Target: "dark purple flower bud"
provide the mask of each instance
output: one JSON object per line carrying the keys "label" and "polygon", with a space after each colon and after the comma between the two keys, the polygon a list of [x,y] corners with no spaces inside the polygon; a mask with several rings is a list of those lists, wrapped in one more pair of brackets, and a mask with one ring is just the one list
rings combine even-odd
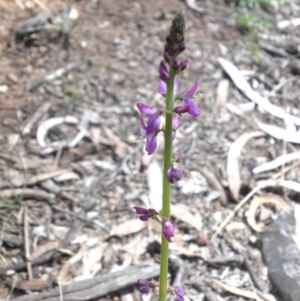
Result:
{"label": "dark purple flower bud", "polygon": [[173,242],[174,232],[174,225],[169,221],[171,220],[165,219],[163,222],[163,231],[164,235],[168,242]]}
{"label": "dark purple flower bud", "polygon": [[176,301],[184,301],[184,298],[185,292],[182,287],[178,286],[172,286],[170,289],[175,298]]}
{"label": "dark purple flower bud", "polygon": [[150,281],[142,279],[139,279],[137,282],[140,287],[140,291],[142,294],[146,294],[150,292],[150,290],[154,289],[155,288],[159,285],[158,282],[153,279]]}
{"label": "dark purple flower bud", "polygon": [[150,218],[151,218],[158,214],[156,210],[149,208],[151,209],[147,209],[143,207],[136,206],[134,208],[138,217],[141,221],[146,221]]}
{"label": "dark purple flower bud", "polygon": [[159,78],[163,81],[167,81],[169,78],[169,73],[165,64],[162,60],[159,66]]}
{"label": "dark purple flower bud", "polygon": [[181,38],[184,34],[186,29],[185,20],[185,12],[182,8],[176,15],[172,22],[172,25],[170,29],[170,34],[171,38],[177,42],[177,41],[181,39]]}
{"label": "dark purple flower bud", "polygon": [[186,47],[186,43],[184,42],[182,42],[179,46],[179,51],[180,53],[185,51]]}
{"label": "dark purple flower bud", "polygon": [[176,57],[173,62],[172,65],[173,70],[177,71],[181,69],[181,66],[180,61],[178,57]]}
{"label": "dark purple flower bud", "polygon": [[189,61],[188,59],[184,60],[180,65],[180,70],[182,71],[186,69],[188,67]]}
{"label": "dark purple flower bud", "polygon": [[168,171],[167,174],[167,178],[169,182],[173,184],[175,182],[180,180],[184,173],[183,171],[178,169],[173,166],[171,166]]}
{"label": "dark purple flower bud", "polygon": [[169,65],[170,61],[170,57],[167,51],[164,51],[163,56],[163,57],[167,64],[168,63]]}
{"label": "dark purple flower bud", "polygon": [[170,56],[174,56],[178,54],[179,52],[179,46],[176,44],[175,44],[171,46],[169,52]]}

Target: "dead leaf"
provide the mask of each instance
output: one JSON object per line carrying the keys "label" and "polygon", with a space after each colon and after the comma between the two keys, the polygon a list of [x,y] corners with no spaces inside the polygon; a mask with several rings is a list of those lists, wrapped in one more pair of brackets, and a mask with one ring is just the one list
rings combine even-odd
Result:
{"label": "dead leaf", "polygon": [[300,183],[298,182],[286,180],[276,179],[278,180],[269,179],[271,180],[266,180],[260,181],[257,183],[261,188],[272,187],[279,187],[277,186],[283,187],[288,189],[293,190],[299,193],[300,193]]}
{"label": "dead leaf", "polygon": [[126,236],[131,234],[136,233],[144,229],[147,225],[147,223],[145,222],[140,221],[140,220],[136,218],[124,222],[116,226],[110,231],[109,236]]}
{"label": "dead leaf", "polygon": [[232,144],[229,150],[227,160],[227,175],[229,187],[234,199],[238,202],[239,200],[239,193],[241,182],[239,168],[239,158],[242,150],[244,146],[250,139],[258,137],[264,136],[264,132],[254,132],[250,133],[246,133],[242,135],[235,141]]}
{"label": "dead leaf", "polygon": [[203,231],[202,226],[203,228],[202,220],[201,216],[196,217],[195,215],[191,214],[188,207],[182,204],[178,204],[176,205],[172,205],[171,210],[171,215],[176,218],[182,221],[183,221],[197,230],[202,233]]}
{"label": "dead leaf", "polygon": [[281,166],[291,161],[296,160],[300,160],[300,152],[294,152],[296,153],[285,154],[276,158],[275,160],[268,162],[254,168],[252,172],[255,174],[261,173],[267,171],[272,170]]}
{"label": "dead leaf", "polygon": [[286,210],[290,208],[290,206],[281,196],[274,194],[266,194],[264,195],[259,197],[255,197],[252,201],[250,205],[247,219],[248,223],[251,227],[251,228],[257,232],[264,232],[272,230],[270,229],[265,227],[264,223],[257,223],[256,220],[256,212],[259,207],[264,205],[265,204],[271,204],[275,205],[278,211]]}
{"label": "dead leaf", "polygon": [[49,241],[44,245],[40,246],[29,256],[28,261],[32,261],[37,258],[39,257],[45,253],[58,248],[60,244],[59,242],[55,241]]}
{"label": "dead leaf", "polygon": [[286,129],[282,128],[272,125],[266,124],[259,122],[257,124],[260,129],[261,130],[265,132],[271,136],[279,140],[284,140],[292,143],[299,144],[300,144],[300,131],[298,131],[294,130],[290,127]]}

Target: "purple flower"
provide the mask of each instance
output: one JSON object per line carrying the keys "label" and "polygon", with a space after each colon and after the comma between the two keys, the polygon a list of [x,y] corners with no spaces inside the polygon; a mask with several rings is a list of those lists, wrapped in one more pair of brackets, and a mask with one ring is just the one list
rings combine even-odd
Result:
{"label": "purple flower", "polygon": [[147,209],[143,207],[136,206],[134,208],[138,217],[141,221],[147,221],[148,219],[153,217],[158,214],[154,209]]}
{"label": "purple flower", "polygon": [[159,128],[160,124],[160,117],[163,112],[162,109],[160,109],[153,107],[148,106],[141,103],[137,103],[137,106],[139,110],[143,117],[147,117],[149,118],[147,124],[147,125],[144,130],[146,134],[149,134],[154,132]]}
{"label": "purple flower", "polygon": [[144,122],[142,118],[140,118],[140,121],[142,129],[146,136],[146,145],[145,149],[148,154],[148,155],[152,155],[155,151],[157,146],[156,136],[156,132],[153,132],[148,134],[147,131],[147,127]]}
{"label": "purple flower", "polygon": [[184,298],[185,292],[181,286],[172,286],[170,289],[175,298],[176,301],[184,301]]}
{"label": "purple flower", "polygon": [[163,232],[166,239],[170,242],[174,241],[173,240],[174,234],[174,227],[172,223],[171,224],[170,220],[166,219],[163,222]]}
{"label": "purple flower", "polygon": [[162,60],[159,66],[159,78],[163,81],[167,81],[169,78],[169,73],[165,64]]}
{"label": "purple flower", "polygon": [[167,178],[169,182],[173,184],[174,182],[179,181],[184,173],[183,171],[178,169],[173,166],[171,166],[168,171],[167,174]]}
{"label": "purple flower", "polygon": [[[159,85],[158,88],[158,93],[159,93],[164,96],[166,96],[167,91],[167,87],[166,82],[165,82],[161,80]],[[179,85],[179,80],[178,76],[175,76],[174,85],[174,93],[177,93]]]}
{"label": "purple flower", "polygon": [[196,117],[200,115],[200,111],[199,110],[195,104],[192,99],[196,93],[200,84],[200,82],[198,79],[191,89],[184,93],[180,96],[179,97],[183,102],[184,103],[180,106],[176,107],[173,111],[178,114],[187,113],[194,117]]}
{"label": "purple flower", "polygon": [[[142,116],[140,120],[141,127],[146,137],[146,150],[148,154],[149,155],[153,154],[156,149],[157,145],[156,136],[159,131],[160,123],[161,122],[160,118],[163,112],[164,111],[160,108],[151,107],[141,103],[137,103],[137,106]],[[143,117],[144,117],[148,118],[147,125],[144,122]]]}
{"label": "purple flower", "polygon": [[142,294],[146,294],[150,292],[151,289],[153,289],[158,286],[158,282],[153,279],[150,281],[143,279],[139,279],[137,282],[139,286],[140,284],[140,291]]}

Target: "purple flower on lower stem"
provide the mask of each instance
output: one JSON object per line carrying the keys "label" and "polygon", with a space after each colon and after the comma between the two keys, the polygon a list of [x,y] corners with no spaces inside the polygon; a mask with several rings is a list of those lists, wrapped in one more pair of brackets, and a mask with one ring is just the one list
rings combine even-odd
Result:
{"label": "purple flower on lower stem", "polygon": [[174,232],[174,226],[171,222],[170,220],[166,219],[164,220],[163,221],[163,232],[165,237],[168,241],[169,242],[173,242]]}
{"label": "purple flower on lower stem", "polygon": [[173,166],[171,166],[168,171],[167,174],[167,178],[169,182],[173,184],[175,182],[179,181],[184,173],[183,171],[178,169]]}
{"label": "purple flower on lower stem", "polygon": [[157,211],[153,209],[147,209],[143,207],[135,206],[134,208],[136,212],[136,213],[141,221],[146,221],[150,218],[155,217],[153,216],[158,215]]}
{"label": "purple flower on lower stem", "polygon": [[184,301],[184,298],[185,292],[181,286],[172,286],[170,289],[171,292],[174,296],[176,301]]}
{"label": "purple flower on lower stem", "polygon": [[158,282],[153,279],[150,281],[143,279],[139,279],[137,282],[139,286],[140,284],[140,291],[142,294],[146,294],[150,292],[150,290],[151,290],[158,286],[159,285]]}

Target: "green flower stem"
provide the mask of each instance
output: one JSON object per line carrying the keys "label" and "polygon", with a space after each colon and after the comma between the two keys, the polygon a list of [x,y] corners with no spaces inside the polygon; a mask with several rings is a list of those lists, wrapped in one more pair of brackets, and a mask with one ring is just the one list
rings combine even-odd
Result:
{"label": "green flower stem", "polygon": [[[171,185],[167,179],[167,172],[170,167],[171,163],[172,155],[172,114],[174,99],[174,81],[175,75],[171,67],[169,73],[169,79],[167,82],[166,109],[165,130],[164,158],[163,183],[163,198],[162,200],[163,204],[161,213],[162,217],[169,218],[170,216],[171,190]],[[162,230],[161,251],[160,278],[159,293],[159,301],[166,301],[167,295],[167,282],[168,270],[169,248],[169,244],[164,236]],[[173,63],[171,61],[170,65]]]}

